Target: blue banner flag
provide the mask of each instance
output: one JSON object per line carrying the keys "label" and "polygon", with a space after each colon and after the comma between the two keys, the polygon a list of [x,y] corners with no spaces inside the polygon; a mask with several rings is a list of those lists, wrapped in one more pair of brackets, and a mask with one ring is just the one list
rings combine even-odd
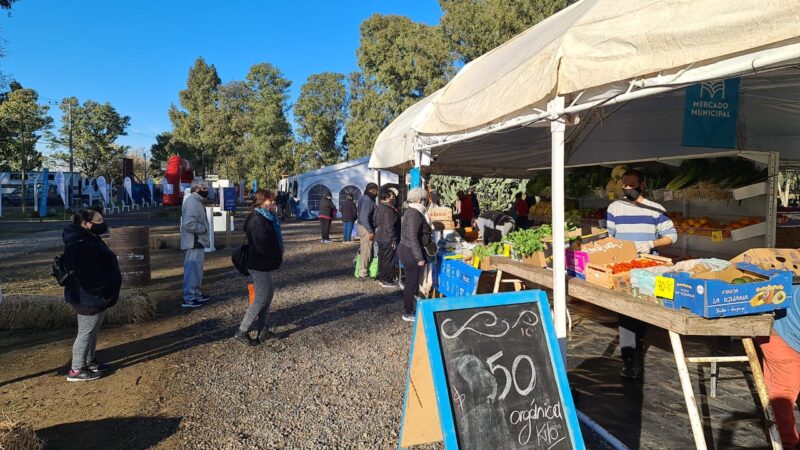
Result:
{"label": "blue banner flag", "polygon": [[40,196],[39,211],[40,217],[47,217],[47,204],[49,185],[49,169],[45,168],[42,173],[42,184]]}
{"label": "blue banner flag", "polygon": [[736,148],[736,138],[740,78],[710,81],[686,87],[685,100],[682,145],[695,147]]}

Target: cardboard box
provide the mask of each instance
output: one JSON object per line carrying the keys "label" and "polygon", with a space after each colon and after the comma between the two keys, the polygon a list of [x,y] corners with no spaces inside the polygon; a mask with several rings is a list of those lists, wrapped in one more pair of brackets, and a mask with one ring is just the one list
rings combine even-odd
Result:
{"label": "cardboard box", "polygon": [[730,260],[734,264],[742,262],[755,265],[762,269],[769,270],[785,270],[793,272],[796,276],[800,276],[800,251],[793,249],[755,248],[751,249]]}
{"label": "cardboard box", "polygon": [[[674,294],[675,308],[685,308],[702,317],[709,318],[728,317],[768,312],[789,307],[792,291],[792,272],[781,270],[764,270],[755,265],[741,262],[727,270],[697,274],[693,276],[688,273],[666,273],[666,277],[675,279],[675,290]],[[734,285],[733,280],[747,275],[760,281]]]}
{"label": "cardboard box", "polygon": [[451,222],[453,219],[453,212],[451,208],[443,207],[435,207],[428,210],[428,214],[432,222],[438,222],[436,221],[445,222]]}
{"label": "cardboard box", "polygon": [[[585,279],[586,267],[589,264],[602,265],[625,261],[629,261],[635,259],[637,255],[635,244],[629,241],[623,241],[608,237],[604,237],[589,243],[581,243],[580,250],[567,250],[566,260],[567,270],[570,275]],[[601,233],[594,236],[601,236]]]}
{"label": "cardboard box", "polygon": [[[589,282],[606,288],[624,291],[629,293],[631,292],[630,279],[630,272],[613,273],[611,267],[614,264],[627,261],[618,261],[617,262],[600,265],[591,263],[586,266],[586,278]],[[628,261],[643,260],[655,261],[661,265],[671,265],[672,261],[670,259],[654,255],[642,255],[641,258],[635,258]]]}

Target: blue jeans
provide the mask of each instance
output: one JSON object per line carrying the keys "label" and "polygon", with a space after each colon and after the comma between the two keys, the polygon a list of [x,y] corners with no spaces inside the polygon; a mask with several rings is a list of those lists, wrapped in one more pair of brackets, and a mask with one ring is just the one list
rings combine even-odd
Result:
{"label": "blue jeans", "polygon": [[352,234],[354,223],[355,222],[343,222],[343,238],[345,242],[348,242],[352,240]]}
{"label": "blue jeans", "polygon": [[186,250],[186,254],[184,264],[183,302],[188,303],[199,300],[203,297],[200,288],[202,283],[204,259],[205,252],[203,248],[198,249],[192,249]]}

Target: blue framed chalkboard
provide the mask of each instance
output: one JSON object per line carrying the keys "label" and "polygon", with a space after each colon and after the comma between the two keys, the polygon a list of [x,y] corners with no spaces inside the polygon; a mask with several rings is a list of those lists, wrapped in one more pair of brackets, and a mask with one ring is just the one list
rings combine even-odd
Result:
{"label": "blue framed chalkboard", "polygon": [[[467,450],[487,448],[508,449],[585,449],[545,292],[540,291],[517,292],[418,301],[417,326],[421,324],[430,365],[443,441],[447,450]],[[415,332],[415,342],[418,338],[418,328]]]}

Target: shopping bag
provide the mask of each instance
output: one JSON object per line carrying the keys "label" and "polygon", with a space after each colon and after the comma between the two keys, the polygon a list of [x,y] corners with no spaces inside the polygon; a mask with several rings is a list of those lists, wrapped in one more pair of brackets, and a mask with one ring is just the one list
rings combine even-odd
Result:
{"label": "shopping bag", "polygon": [[[368,272],[371,278],[376,278],[378,270],[378,257],[373,257],[370,264]],[[357,254],[355,260],[355,266],[354,275],[357,279],[360,275],[360,254]]]}

